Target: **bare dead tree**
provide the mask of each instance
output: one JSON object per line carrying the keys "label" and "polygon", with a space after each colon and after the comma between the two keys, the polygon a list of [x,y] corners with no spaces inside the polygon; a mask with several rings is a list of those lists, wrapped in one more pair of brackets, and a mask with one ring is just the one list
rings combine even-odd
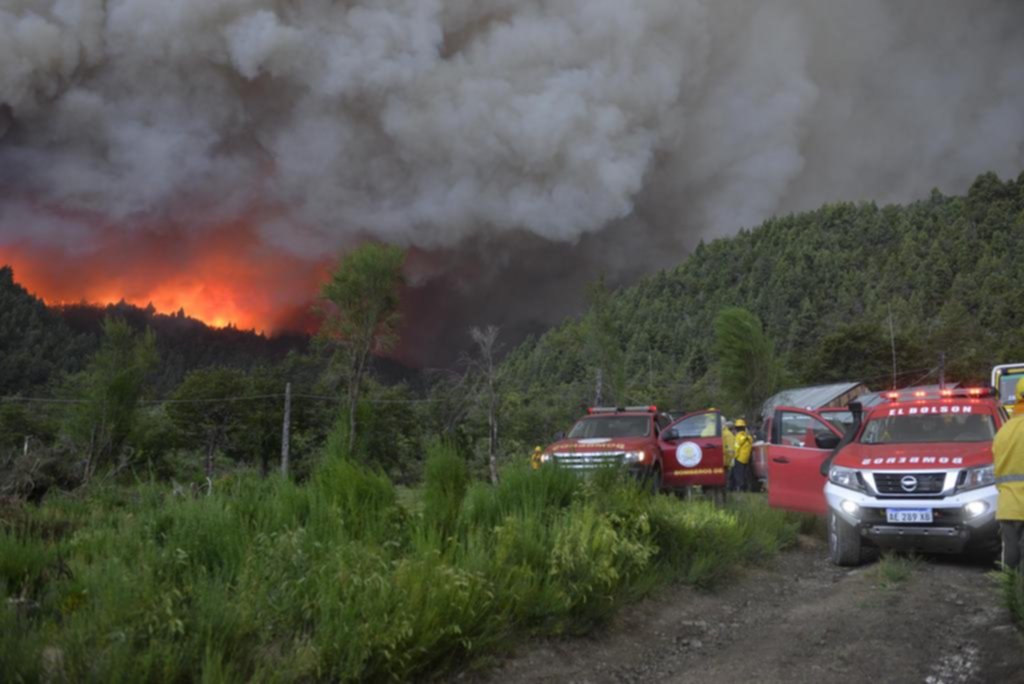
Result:
{"label": "bare dead tree", "polygon": [[482,379],[481,388],[481,393],[487,413],[488,421],[488,460],[491,483],[497,483],[498,479],[497,455],[498,445],[498,411],[500,399],[497,386],[497,371],[495,359],[498,350],[497,339],[500,331],[497,326],[490,325],[483,329],[476,327],[471,328],[470,334],[477,346],[478,355],[477,364]]}
{"label": "bare dead tree", "polygon": [[454,433],[459,425],[464,423],[472,407],[473,399],[478,393],[478,381],[474,373],[475,361],[463,353],[458,361],[463,370],[445,369],[435,369],[427,372],[432,390],[434,412],[442,433],[446,435]]}

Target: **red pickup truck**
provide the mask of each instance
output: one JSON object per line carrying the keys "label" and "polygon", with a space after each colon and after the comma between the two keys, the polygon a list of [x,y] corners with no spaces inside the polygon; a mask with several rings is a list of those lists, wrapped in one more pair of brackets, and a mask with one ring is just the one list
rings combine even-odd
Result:
{"label": "red pickup truck", "polygon": [[590,408],[587,415],[577,421],[567,435],[561,436],[543,450],[540,459],[542,465],[551,464],[579,471],[586,471],[604,467],[623,467],[647,484],[656,492],[663,488],[663,465],[659,440],[661,433],[672,422],[668,416],[658,412],[655,406],[618,408]]}
{"label": "red pickup truck", "polygon": [[[827,515],[830,557],[838,566],[859,564],[864,546],[950,553],[998,549],[998,528],[995,519],[996,491],[993,472],[992,439],[1006,417],[989,388],[927,391],[912,388],[887,395],[887,402],[875,406],[862,416],[855,411],[855,420],[838,445],[834,444],[839,431],[814,412],[780,406],[772,417],[771,435],[767,443],[758,445],[758,459],[766,469],[769,504],[774,507]],[[789,425],[806,424],[803,440]]]}
{"label": "red pickup truck", "polygon": [[578,420],[569,432],[544,449],[540,457],[541,464],[553,464],[575,470],[586,471],[604,467],[623,467],[649,486],[653,492],[681,490],[698,484],[706,488],[725,487],[722,435],[724,420],[720,412],[714,409],[688,414],[674,421],[654,406],[618,408],[590,408],[587,415]]}

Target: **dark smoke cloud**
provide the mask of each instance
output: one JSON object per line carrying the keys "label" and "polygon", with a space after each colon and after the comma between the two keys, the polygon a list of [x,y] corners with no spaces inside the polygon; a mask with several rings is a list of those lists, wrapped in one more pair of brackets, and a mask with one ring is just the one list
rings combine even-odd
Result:
{"label": "dark smoke cloud", "polygon": [[698,239],[726,235],[775,215],[837,199],[907,201],[933,188],[959,192],[981,171],[1016,175],[1024,165],[1024,4],[1010,0],[780,0],[757,3],[723,0],[0,0],[0,243],[30,240],[88,251],[94,224],[73,217],[99,215],[126,233],[201,206],[205,217],[190,230],[247,215],[253,205],[282,207],[255,220],[265,244],[313,260],[369,237],[416,248],[411,318],[420,323],[422,361],[446,358],[468,324],[503,323],[510,332],[546,326],[579,305],[583,285],[601,273],[621,283],[678,260]]}

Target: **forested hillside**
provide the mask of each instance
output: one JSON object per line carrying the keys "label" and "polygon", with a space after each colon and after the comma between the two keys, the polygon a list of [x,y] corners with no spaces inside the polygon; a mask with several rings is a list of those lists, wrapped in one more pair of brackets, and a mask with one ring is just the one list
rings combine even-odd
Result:
{"label": "forested hillside", "polygon": [[213,366],[226,366],[246,370],[265,364],[281,362],[290,350],[304,350],[308,344],[308,336],[297,334],[267,337],[248,330],[232,328],[212,328],[180,311],[171,315],[158,314],[152,307],[144,309],[124,303],[102,306],[82,303],[49,308],[16,282],[16,274],[5,265],[0,272],[0,396],[44,391],[47,386],[62,380],[64,375],[81,370],[100,345],[104,320],[108,317],[122,318],[135,330],[151,329],[155,332],[160,363],[150,380],[154,393],[163,396],[174,390],[189,370]]}
{"label": "forested hillside", "polygon": [[605,401],[624,403],[658,401],[677,407],[719,401],[713,354],[713,321],[721,308],[741,306],[757,313],[786,364],[791,384],[857,378],[879,387],[891,384],[890,311],[896,339],[900,385],[935,378],[940,353],[945,352],[947,378],[983,379],[992,364],[1024,357],[1024,176],[1005,182],[988,173],[978,178],[964,197],[946,197],[935,190],[929,198],[904,206],[840,203],[805,213],[774,218],[735,237],[702,244],[677,268],[650,276],[632,287],[609,294],[596,287],[588,313],[522,345],[509,356],[504,367],[512,384],[536,403],[570,405],[592,400],[600,367]]}

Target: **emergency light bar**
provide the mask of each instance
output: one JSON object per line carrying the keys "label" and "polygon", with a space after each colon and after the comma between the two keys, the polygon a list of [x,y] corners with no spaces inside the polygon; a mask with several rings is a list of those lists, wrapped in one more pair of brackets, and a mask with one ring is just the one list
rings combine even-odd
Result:
{"label": "emergency light bar", "polygon": [[653,405],[649,405],[647,406],[608,407],[591,407],[587,409],[588,414],[616,413],[617,412],[642,412],[657,413],[657,406]]}
{"label": "emergency light bar", "polygon": [[[974,387],[972,388],[957,388],[943,389],[939,390],[939,398],[980,398],[996,396],[994,388],[990,387]],[[905,392],[893,391],[884,393],[884,397],[891,401],[909,400],[918,399],[924,399],[929,397],[929,392],[925,390],[914,390]]]}

